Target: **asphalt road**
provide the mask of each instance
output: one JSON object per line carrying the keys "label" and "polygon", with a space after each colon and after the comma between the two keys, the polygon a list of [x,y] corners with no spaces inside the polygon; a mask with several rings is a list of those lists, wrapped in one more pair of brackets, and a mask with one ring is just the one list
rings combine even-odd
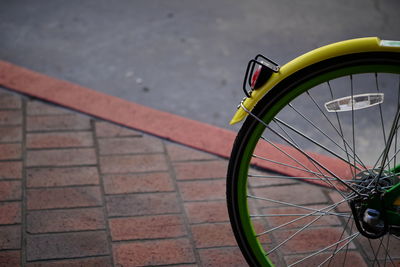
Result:
{"label": "asphalt road", "polygon": [[99,91],[155,108],[219,126],[232,129],[228,123],[243,95],[241,88],[246,62],[255,55],[261,53],[282,64],[307,51],[329,43],[346,39],[367,36],[378,36],[384,39],[400,39],[400,0],[377,1],[367,0],[304,0],[300,1],[278,0],[257,0],[241,1],[235,0],[171,1],[153,0],[140,1],[124,0],[117,1],[95,0],[72,1],[49,0],[28,1],[14,0],[0,0],[0,59],[8,61],[48,75],[80,84]]}

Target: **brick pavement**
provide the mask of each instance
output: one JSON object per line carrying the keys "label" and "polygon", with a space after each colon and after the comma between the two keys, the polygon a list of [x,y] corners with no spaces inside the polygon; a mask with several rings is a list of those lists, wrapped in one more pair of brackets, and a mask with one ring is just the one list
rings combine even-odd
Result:
{"label": "brick pavement", "polygon": [[[225,179],[227,160],[138,132],[117,126],[57,107],[22,97],[0,89],[0,266],[156,266],[246,266],[231,232],[225,204]],[[327,221],[314,230],[327,233],[338,230],[338,221]],[[360,266],[366,265],[357,250],[353,250],[346,256],[354,258],[353,264]],[[330,200],[323,191],[314,191],[314,198],[319,203]],[[269,190],[278,194],[283,191],[256,185],[253,190]],[[303,188],[297,182],[290,186],[301,194]],[[294,250],[304,247],[304,241],[300,240]],[[297,256],[287,256],[286,260],[295,261]],[[278,233],[288,236],[290,229]]]}

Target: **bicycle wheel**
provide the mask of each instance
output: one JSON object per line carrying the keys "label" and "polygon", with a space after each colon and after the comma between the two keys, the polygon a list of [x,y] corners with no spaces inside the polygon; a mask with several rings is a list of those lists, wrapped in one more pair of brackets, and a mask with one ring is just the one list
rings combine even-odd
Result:
{"label": "bicycle wheel", "polygon": [[[350,205],[361,195],[371,195],[373,190],[387,190],[399,182],[400,136],[397,132],[399,127],[400,93],[400,53],[378,52],[368,52],[337,57],[317,63],[301,70],[283,80],[267,93],[251,112],[238,134],[232,152],[229,165],[227,183],[227,201],[232,228],[241,251],[251,266],[289,265],[302,266],[352,266],[381,265],[400,266],[400,241],[398,228],[394,225],[382,229],[382,222],[378,219],[369,231],[376,234],[369,235],[359,230],[360,216],[354,217]],[[364,210],[366,220],[379,218]]]}

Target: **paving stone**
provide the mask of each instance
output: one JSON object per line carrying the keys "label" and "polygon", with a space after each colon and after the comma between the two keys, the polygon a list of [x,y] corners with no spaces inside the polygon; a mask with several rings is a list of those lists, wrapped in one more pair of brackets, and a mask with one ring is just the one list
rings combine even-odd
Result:
{"label": "paving stone", "polygon": [[14,125],[21,125],[22,123],[22,112],[20,111],[1,111],[0,109],[0,125],[5,125],[9,126]]}
{"label": "paving stone", "polygon": [[21,223],[21,202],[0,202],[0,225],[5,224],[12,224]]}
{"label": "paving stone", "polygon": [[60,132],[62,133],[56,132],[58,133],[31,133],[27,135],[26,145],[28,149],[40,149],[53,148],[84,147],[88,147],[93,146],[93,140],[91,132]]}
{"label": "paving stone", "polygon": [[189,240],[185,239],[175,239],[171,240],[165,240],[149,241],[118,244],[113,245],[114,260],[117,265],[124,266],[149,266],[173,264],[184,263],[190,263],[195,261],[194,255]]}
{"label": "paving stone", "polygon": [[0,96],[0,108],[3,109],[20,109],[22,105],[22,102],[20,96],[12,94],[5,94]]}
{"label": "paving stone", "polygon": [[27,206],[28,210],[50,209],[61,208],[81,207],[98,206],[102,205],[101,195],[100,188],[96,186],[88,186],[86,187],[58,188],[44,189],[29,189],[27,192]]}
{"label": "paving stone", "polygon": [[197,248],[217,247],[224,246],[236,246],[236,241],[230,225],[229,223],[220,223],[216,224],[209,224],[191,225],[191,229],[195,244]]}
{"label": "paving stone", "polygon": [[104,182],[104,186],[106,194],[120,194],[127,193],[150,192],[174,191],[174,187],[169,173],[164,172],[162,173],[155,173],[133,174],[123,174],[105,175],[103,178]]}
{"label": "paving stone", "polygon": [[[286,253],[309,253],[328,246],[336,242],[341,238],[344,239],[349,235],[344,234],[342,237],[343,231],[343,227],[323,227],[321,228],[310,228],[303,231],[299,233],[293,238],[285,244],[284,248]],[[276,238],[277,242],[285,240],[296,232],[296,230],[286,230],[282,231],[274,231],[273,235]],[[354,244],[350,243],[348,248],[354,248]],[[345,243],[340,243],[342,246]]]}
{"label": "paving stone", "polygon": [[[87,117],[81,116],[74,114],[68,114],[64,115],[60,115],[56,116],[52,115],[34,116],[27,116],[27,130],[31,132],[34,131],[55,131],[70,130],[68,131],[75,130],[91,130],[90,119]],[[0,115],[0,123],[1,121],[1,113]]]}
{"label": "paving stone", "polygon": [[112,239],[113,241],[122,240],[148,239],[181,237],[187,234],[186,233],[184,223],[182,218],[178,215],[158,215],[156,216],[144,216],[138,217],[120,218],[110,219],[109,221]]}
{"label": "paving stone", "polygon": [[22,176],[22,163],[19,161],[10,161],[8,162],[0,162],[0,179],[20,179]]}
{"label": "paving stone", "polygon": [[134,155],[112,156],[100,156],[100,166],[102,173],[121,173],[140,172],[144,172],[167,171],[168,167],[165,156],[161,154],[147,154],[142,155]]}
{"label": "paving stone", "polygon": [[22,127],[18,126],[13,126],[9,127],[1,127],[0,130],[0,142],[21,142],[22,140]]}
{"label": "paving stone", "polygon": [[27,259],[28,261],[49,259],[70,258],[101,255],[107,255],[109,252],[107,242],[107,236],[105,231],[97,231],[95,232],[85,232],[65,233],[41,235],[27,235]]}
{"label": "paving stone", "polygon": [[21,255],[20,251],[0,251],[0,266],[5,267],[19,267],[21,262]]}
{"label": "paving stone", "polygon": [[19,181],[0,181],[0,201],[19,200],[21,199],[21,182]]}
{"label": "paving stone", "polygon": [[21,226],[17,225],[12,225],[14,226],[0,226],[0,250],[11,249],[20,249],[21,247]]}
{"label": "paving stone", "polygon": [[54,187],[61,186],[84,185],[95,185],[99,184],[99,176],[98,172],[97,167],[63,167],[59,168],[41,168],[27,169],[27,186],[31,188],[34,187]]}
{"label": "paving stone", "polygon": [[28,233],[43,233],[60,232],[75,231],[92,230],[105,229],[105,224],[103,210],[102,208],[86,208],[84,209],[61,210],[39,211],[29,211],[27,215],[27,229]]}
{"label": "paving stone", "polygon": [[110,257],[93,257],[89,258],[78,259],[62,260],[54,260],[50,261],[36,262],[28,263],[27,266],[30,267],[109,267],[113,266]]}
{"label": "paving stone", "polygon": [[161,140],[152,137],[146,136],[139,137],[127,137],[99,139],[98,141],[99,147],[99,153],[102,155],[125,154],[150,153],[162,153],[164,150]]}
{"label": "paving stone", "polygon": [[227,170],[227,162],[219,160],[220,161],[211,161],[189,162],[178,162],[173,164],[177,179],[180,180],[198,179],[205,178],[225,178]]}
{"label": "paving stone", "polygon": [[247,266],[247,264],[239,249],[235,247],[228,247],[226,248],[219,248],[203,249],[199,250],[200,259],[202,263],[202,266],[206,267],[207,266],[211,267],[216,266],[230,266],[234,267]]}
{"label": "paving stone", "polygon": [[184,201],[194,201],[215,200],[225,200],[225,190],[226,192],[225,180],[205,180],[201,181],[179,182],[178,186]]}
{"label": "paving stone", "polygon": [[91,148],[77,148],[73,149],[68,149],[28,151],[27,154],[27,163],[26,163],[28,167],[49,166],[63,166],[86,165],[92,165],[97,163],[96,155],[95,154],[95,150]]}
{"label": "paving stone", "polygon": [[139,132],[123,127],[117,126],[107,122],[99,121],[95,123],[96,127],[96,133],[97,137],[115,137],[130,136],[134,136],[139,137],[143,135]]}
{"label": "paving stone", "polygon": [[206,201],[202,202],[189,202],[184,204],[185,209],[190,223],[194,224],[195,223],[207,223],[224,222],[229,221],[228,213],[225,201]]}
{"label": "paving stone", "polygon": [[38,101],[28,101],[27,104],[27,113],[29,116],[38,115],[56,115],[67,114],[71,114],[71,111],[68,110],[60,107]]}
{"label": "paving stone", "polygon": [[21,144],[0,144],[0,160],[11,160],[20,159],[21,157]]}
{"label": "paving stone", "polygon": [[107,196],[106,198],[108,214],[110,216],[128,216],[143,215],[160,214],[164,214],[177,213],[181,211],[179,205],[176,193],[154,193],[152,194],[133,194],[129,195]]}
{"label": "paving stone", "polygon": [[[351,251],[346,252],[342,252],[338,253],[333,257],[331,261],[326,261],[326,265],[332,266],[355,267],[353,266],[361,267],[368,266],[362,257],[358,252]],[[318,266],[328,258],[332,256],[332,253],[321,253],[302,262],[297,266]],[[290,256],[285,257],[286,262],[288,265],[296,262],[303,259],[307,255]],[[344,262],[345,259],[345,264]]]}
{"label": "paving stone", "polygon": [[167,144],[166,148],[171,161],[188,161],[203,160],[207,160],[216,159],[217,157],[213,155],[206,153],[202,152],[175,144]]}
{"label": "paving stone", "polygon": [[[328,203],[328,199],[324,193],[322,188],[317,186],[301,183],[303,184],[296,184],[288,186],[275,186],[260,188],[256,188],[252,189],[255,196],[268,198],[271,199],[291,203],[301,205],[307,204],[311,204]],[[274,203],[263,201],[259,201],[260,206],[264,206],[279,205]]]}

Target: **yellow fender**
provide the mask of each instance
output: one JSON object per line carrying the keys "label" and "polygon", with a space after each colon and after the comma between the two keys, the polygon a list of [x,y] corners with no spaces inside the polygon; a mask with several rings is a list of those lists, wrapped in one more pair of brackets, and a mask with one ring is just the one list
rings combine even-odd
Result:
{"label": "yellow fender", "polygon": [[[335,43],[318,48],[300,56],[281,67],[278,73],[273,73],[267,82],[259,89],[252,91],[251,96],[243,101],[242,104],[248,111],[251,111],[261,98],[277,84],[287,77],[300,70],[306,67],[324,60],[339,56],[341,56],[355,53],[368,52],[400,52],[400,41],[395,41],[381,40],[376,37],[370,37],[366,38],[362,38],[349,40]],[[248,114],[240,105],[237,111],[229,124],[234,124],[243,120]]]}

